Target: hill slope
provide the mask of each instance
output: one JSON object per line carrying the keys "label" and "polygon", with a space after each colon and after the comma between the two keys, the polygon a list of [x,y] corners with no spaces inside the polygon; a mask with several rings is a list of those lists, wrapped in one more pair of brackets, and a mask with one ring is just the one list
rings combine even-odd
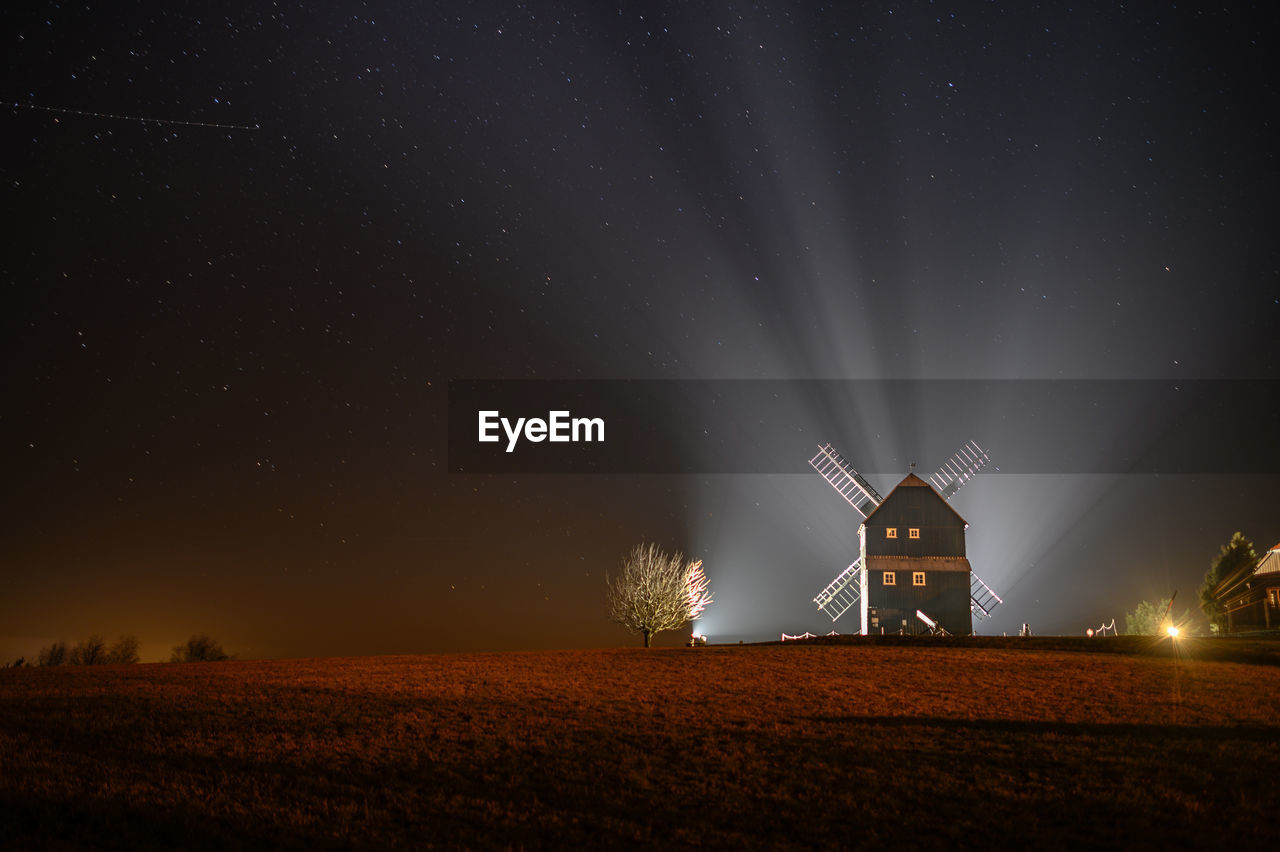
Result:
{"label": "hill slope", "polygon": [[816,644],[246,662],[0,671],[0,819],[17,847],[470,847],[657,846],[814,848],[847,845],[1023,847],[1218,846],[1225,825],[1241,847],[1264,846],[1278,801],[1273,784],[1280,766],[1280,666],[1041,650]]}

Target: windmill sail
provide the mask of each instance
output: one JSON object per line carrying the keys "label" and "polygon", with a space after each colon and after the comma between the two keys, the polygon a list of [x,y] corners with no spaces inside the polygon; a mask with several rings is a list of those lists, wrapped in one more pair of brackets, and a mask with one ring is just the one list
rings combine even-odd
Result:
{"label": "windmill sail", "polygon": [[967,482],[989,462],[988,454],[974,442],[970,441],[961,448],[928,479],[943,498],[948,500]]}
{"label": "windmill sail", "polygon": [[821,592],[813,599],[820,609],[835,621],[851,608],[857,604],[861,595],[861,557],[859,557],[840,574]]}
{"label": "windmill sail", "polygon": [[984,619],[990,616],[991,611],[1002,602],[1001,598],[974,573],[970,571],[971,585],[971,612],[980,619]]}
{"label": "windmill sail", "polygon": [[827,443],[819,448],[818,452],[808,463],[865,519],[884,500],[870,483],[857,472],[831,444]]}

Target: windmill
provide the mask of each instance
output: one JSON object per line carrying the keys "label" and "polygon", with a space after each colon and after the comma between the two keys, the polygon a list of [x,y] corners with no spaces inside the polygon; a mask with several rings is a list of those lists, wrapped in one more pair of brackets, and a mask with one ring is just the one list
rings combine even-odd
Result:
{"label": "windmill", "polygon": [[914,632],[921,621],[914,613],[925,613],[931,631],[961,635],[972,634],[972,618],[986,619],[1002,599],[973,572],[965,554],[964,533],[968,525],[949,503],[951,497],[990,461],[986,452],[973,442],[967,443],[925,481],[911,472],[884,498],[829,442],[808,462],[861,516],[859,556],[814,598],[819,610],[836,620],[857,605],[860,609],[862,634],[885,632]]}

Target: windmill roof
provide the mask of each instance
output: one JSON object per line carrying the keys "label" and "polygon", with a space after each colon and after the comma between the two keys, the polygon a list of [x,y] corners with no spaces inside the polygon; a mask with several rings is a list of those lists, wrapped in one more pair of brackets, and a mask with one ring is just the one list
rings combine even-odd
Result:
{"label": "windmill roof", "polygon": [[966,557],[911,556],[893,555],[868,555],[866,559],[866,568],[870,571],[882,571],[886,570],[904,572],[920,571],[931,572],[945,571],[952,572],[972,572],[971,564]]}
{"label": "windmill roof", "polygon": [[877,512],[890,501],[899,488],[926,488],[939,498],[947,507],[967,528],[969,523],[951,506],[950,502],[941,496],[931,484],[910,472],[880,503],[867,517],[865,523],[870,522]]}

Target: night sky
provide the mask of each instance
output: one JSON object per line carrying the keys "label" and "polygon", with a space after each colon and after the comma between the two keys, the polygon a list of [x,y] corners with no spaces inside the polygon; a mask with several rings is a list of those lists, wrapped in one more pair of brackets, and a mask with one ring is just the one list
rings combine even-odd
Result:
{"label": "night sky", "polygon": [[[901,463],[872,479],[886,493],[917,459],[926,471],[943,461],[932,449],[978,439],[999,465],[1000,449],[942,419],[878,410],[880,447],[846,444],[840,434],[788,435],[768,451],[795,464],[794,475],[487,475],[448,473],[447,383],[461,379],[1280,379],[1280,289],[1277,273],[1276,69],[1261,8],[1168,9],[1166,4],[651,4],[535,3],[21,4],[1,10],[5,48],[4,404],[0,408],[7,500],[0,526],[0,661],[33,653],[53,640],[136,632],[150,660],[196,631],[214,635],[247,657],[604,646],[636,641],[604,618],[604,575],[635,542],[651,539],[703,559],[717,599],[702,625],[714,641],[832,629],[810,600],[853,557],[857,528],[841,499],[803,463],[827,440],[856,460],[878,451]],[[1173,476],[991,473],[957,495],[975,570],[1006,599],[982,631],[1080,632],[1175,590],[1190,608],[1207,563],[1238,528],[1264,549],[1280,539],[1279,471],[1241,472]],[[833,406],[853,430],[877,402],[853,398]],[[1047,422],[1038,440],[1068,448],[1076,436]],[[1246,419],[1259,400],[1245,398],[1223,417]]]}

